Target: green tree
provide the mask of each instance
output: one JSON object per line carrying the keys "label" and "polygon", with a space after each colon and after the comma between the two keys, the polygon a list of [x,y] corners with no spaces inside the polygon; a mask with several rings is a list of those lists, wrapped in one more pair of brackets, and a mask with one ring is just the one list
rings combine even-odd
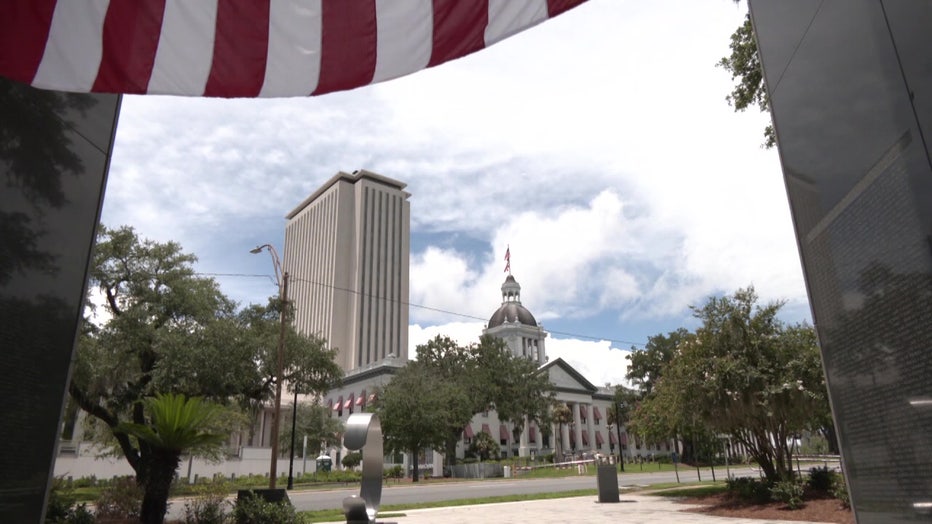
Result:
{"label": "green tree", "polygon": [[773,302],[759,307],[753,287],[739,290],[732,296],[710,298],[702,308],[694,308],[695,314],[702,322],[694,340],[681,344],[681,350],[655,391],[656,396],[646,402],[654,415],[662,417],[666,413],[694,433],[686,439],[698,441],[710,434],[730,434],[733,441],[743,444],[769,480],[775,481],[792,477],[790,438],[800,431],[819,428],[827,416],[828,406],[820,358],[813,329],[806,325],[784,325],[776,316],[783,303]]}
{"label": "green tree", "polygon": [[342,458],[341,463],[345,469],[352,469],[360,465],[362,461],[362,453],[357,451],[355,452],[349,452]]}
{"label": "green tree", "polygon": [[[743,22],[731,36],[729,56],[724,57],[716,64],[732,74],[732,78],[736,83],[732,91],[726,98],[729,104],[734,107],[736,111],[743,111],[749,107],[756,106],[763,112],[769,112],[769,99],[764,82],[762,69],[750,14],[748,14]],[[764,131],[764,142],[763,147],[770,148],[776,144],[776,137],[772,124],[768,124]],[[736,4],[741,0],[735,0]]]}
{"label": "green tree", "polygon": [[[459,415],[457,406],[469,403],[468,393],[453,383],[436,374],[428,365],[420,361],[409,361],[377,396],[376,411],[379,415],[386,446],[391,452],[409,452],[416,462],[420,451],[426,448],[441,449],[444,444],[451,421]],[[413,469],[413,481],[418,483],[419,473],[416,463]]]}
{"label": "green tree", "polygon": [[443,448],[447,459],[452,466],[455,459],[456,445],[465,427],[476,414],[492,409],[496,410],[499,420],[512,423],[517,434],[521,433],[526,423],[533,421],[542,426],[549,424],[549,409],[554,393],[548,376],[540,371],[533,361],[512,355],[504,341],[495,337],[483,336],[478,344],[460,346],[448,337],[438,336],[417,348],[417,361],[424,364],[434,374],[458,390],[462,403],[448,406],[448,416],[443,419],[447,431]]}
{"label": "green tree", "polygon": [[[295,447],[296,445],[295,456],[301,456],[303,439],[306,435],[308,440],[307,451],[310,457],[316,457],[330,445],[339,443],[344,426],[340,419],[331,416],[327,408],[317,403],[299,403],[296,415]],[[292,442],[291,437],[292,426],[290,417],[282,417],[279,436],[280,449],[289,450]],[[292,413],[293,403],[282,407],[282,413]]]}
{"label": "green tree", "polygon": [[661,334],[650,336],[644,349],[631,348],[631,353],[625,357],[629,362],[626,378],[639,388],[646,396],[651,394],[657,381],[662,377],[666,366],[676,357],[678,345],[692,335],[684,328],[680,328],[665,335]]}
{"label": "green tree", "polygon": [[[97,432],[100,439],[113,446],[135,471],[137,481],[143,488],[158,460],[151,445],[121,430],[125,423],[147,425],[144,399],[171,392],[201,398],[227,406],[231,413],[257,408],[272,398],[276,378],[275,365],[279,320],[275,300],[265,307],[253,306],[237,313],[235,304],[221,293],[215,281],[196,275],[192,266],[196,259],[174,242],[160,243],[139,239],[132,228],[100,229],[90,283],[104,299],[102,321],[85,323],[68,392],[77,405],[106,430]],[[322,393],[338,380],[341,372],[333,360],[334,353],[320,338],[300,336],[289,327],[285,355],[286,381],[303,393]],[[226,416],[215,419],[216,431],[229,433],[239,418]],[[220,445],[198,449],[201,454],[220,457]]]}
{"label": "green tree", "polygon": [[146,524],[161,524],[165,516],[171,483],[179,465],[181,452],[219,445],[225,438],[226,433],[215,433],[210,431],[212,420],[222,412],[218,407],[201,401],[198,397],[187,398],[183,395],[161,394],[143,399],[141,403],[149,419],[144,423],[123,423],[118,425],[116,430],[137,440],[140,445],[149,448],[151,457],[143,477],[137,481],[145,489],[139,519]]}
{"label": "green tree", "polygon": [[[636,392],[617,384],[614,389],[613,402],[607,413],[607,423],[618,427],[617,433],[628,430],[627,429],[632,413],[639,403],[640,395]],[[623,457],[620,440],[618,443],[618,456]]]}

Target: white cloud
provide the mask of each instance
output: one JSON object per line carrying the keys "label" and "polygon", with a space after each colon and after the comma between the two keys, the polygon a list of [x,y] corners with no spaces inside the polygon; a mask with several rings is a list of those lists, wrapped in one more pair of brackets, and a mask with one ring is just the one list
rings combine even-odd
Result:
{"label": "white cloud", "polygon": [[622,384],[629,385],[625,377],[627,372],[628,362],[625,357],[631,354],[630,351],[612,348],[609,341],[589,341],[574,339],[560,339],[548,338],[546,345],[546,351],[550,360],[561,358],[569,364],[597,387],[602,387],[608,384],[615,385]]}
{"label": "white cloud", "polygon": [[[688,316],[687,306],[752,283],[764,299],[787,298],[796,313],[809,314],[777,153],[759,149],[765,115],[734,112],[724,101],[732,79],[714,63],[728,52],[728,36],[743,20],[745,8],[726,0],[668,0],[653,2],[594,0],[483,52],[391,82],[322,97],[274,100],[221,100],[125,96],[104,209],[105,224],[134,224],[144,237],[177,241],[200,256],[202,271],[270,274],[269,261],[245,254],[254,245],[271,241],[281,247],[285,214],[338,170],[368,169],[409,183],[413,235],[467,236],[484,249],[472,251],[435,241],[411,255],[411,302],[485,319],[499,306],[505,245],[511,245],[513,272],[522,286],[523,302],[542,322],[564,321],[567,331],[591,334],[590,319],[611,314],[626,324],[671,323]],[[228,277],[222,286],[241,301],[262,301],[275,290],[265,280]],[[412,330],[464,319],[412,307]]]}

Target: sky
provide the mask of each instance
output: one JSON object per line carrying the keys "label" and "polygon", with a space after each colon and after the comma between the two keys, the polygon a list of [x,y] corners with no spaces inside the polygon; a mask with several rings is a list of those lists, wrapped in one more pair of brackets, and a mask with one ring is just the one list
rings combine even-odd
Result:
{"label": "sky", "polygon": [[762,301],[786,301],[781,316],[786,322],[810,321],[810,312],[777,151],[761,148],[768,116],[755,110],[735,113],[725,99],[734,81],[716,62],[728,53],[729,36],[745,17],[746,6],[729,0],[590,0],[586,4],[478,53],[389,82],[320,97],[234,100],[148,96],[124,96],[101,220],[108,226],[131,225],[146,239],[177,242],[198,256],[197,271],[215,276],[225,293],[242,304],[261,303],[276,293],[270,256],[249,254],[249,249],[268,242],[283,251],[285,215],[336,172],[365,169],[405,182],[411,195],[410,350],[439,333],[465,343],[477,341],[485,322],[500,305],[506,249],[510,248],[512,273],[522,287],[521,301],[550,334],[545,347],[550,359],[563,358],[596,385],[624,383],[627,352],[643,347],[649,336],[698,325],[689,307],[753,284]]}

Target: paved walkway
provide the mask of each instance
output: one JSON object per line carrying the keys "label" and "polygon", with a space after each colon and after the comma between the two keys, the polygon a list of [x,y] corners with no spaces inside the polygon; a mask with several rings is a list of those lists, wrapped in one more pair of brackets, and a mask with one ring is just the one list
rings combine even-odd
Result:
{"label": "paved walkway", "polygon": [[798,521],[764,520],[720,517],[684,511],[688,506],[663,497],[629,494],[621,494],[621,503],[599,504],[595,496],[542,500],[414,510],[404,510],[405,517],[380,518],[379,522],[395,522],[399,524],[533,524],[622,522],[631,524],[806,524]]}

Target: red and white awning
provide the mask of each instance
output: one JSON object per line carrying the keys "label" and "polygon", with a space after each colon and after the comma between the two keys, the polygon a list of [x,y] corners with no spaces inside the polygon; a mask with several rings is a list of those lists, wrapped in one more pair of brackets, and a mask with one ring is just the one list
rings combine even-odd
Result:
{"label": "red and white awning", "polygon": [[581,4],[586,0],[51,0],[5,0],[0,7],[0,75],[41,88],[70,91],[221,97],[278,97],[315,95],[349,89],[399,77],[473,53]]}

